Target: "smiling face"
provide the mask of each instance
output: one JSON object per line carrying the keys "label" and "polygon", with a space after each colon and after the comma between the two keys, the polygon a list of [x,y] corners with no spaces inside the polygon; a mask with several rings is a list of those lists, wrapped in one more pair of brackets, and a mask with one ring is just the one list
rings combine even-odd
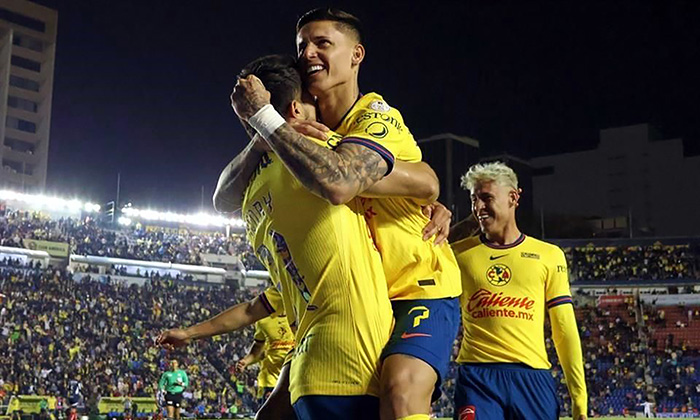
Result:
{"label": "smiling face", "polygon": [[299,61],[299,70],[309,92],[315,96],[322,96],[326,92],[338,86],[356,81],[360,63],[364,57],[364,48],[350,29],[343,28],[343,24],[332,21],[313,21],[301,27],[297,35],[297,49]]}
{"label": "smiling face", "polygon": [[515,220],[515,209],[517,208],[519,196],[519,191],[511,187],[502,185],[494,181],[485,181],[475,183],[472,193],[471,194],[472,212],[479,224],[481,231],[488,236],[492,233],[502,231],[507,225]]}

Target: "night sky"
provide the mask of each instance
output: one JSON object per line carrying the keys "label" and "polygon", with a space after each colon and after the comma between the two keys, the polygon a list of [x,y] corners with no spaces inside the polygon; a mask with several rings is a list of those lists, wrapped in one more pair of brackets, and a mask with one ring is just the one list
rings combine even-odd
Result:
{"label": "night sky", "polygon": [[[479,139],[484,155],[508,152],[521,158],[595,148],[600,128],[647,122],[654,124],[667,137],[683,137],[689,153],[700,153],[700,2],[659,1],[503,2],[373,2],[330,3],[357,15],[365,23],[367,56],[361,70],[360,85],[363,92],[376,91],[401,112],[416,138],[447,132]],[[47,190],[102,202],[114,199],[118,171],[122,174],[122,201],[132,201],[136,206],[185,211],[198,211],[203,185],[207,209],[220,169],[244,147],[247,139],[231,109],[228,97],[238,71],[255,57],[273,53],[295,53],[294,25],[299,14],[326,3],[299,1],[274,2],[206,1],[187,2],[131,0],[110,1],[40,0],[59,12],[58,34]]]}

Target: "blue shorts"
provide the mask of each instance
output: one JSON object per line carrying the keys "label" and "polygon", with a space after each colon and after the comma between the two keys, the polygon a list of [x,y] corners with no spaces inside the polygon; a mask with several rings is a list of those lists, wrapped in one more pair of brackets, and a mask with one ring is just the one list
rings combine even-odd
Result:
{"label": "blue shorts", "polygon": [[517,420],[522,419],[559,420],[559,407],[556,396],[554,380],[549,370],[531,368],[521,364],[509,363],[494,363],[472,364],[460,364],[455,391],[455,420]]}
{"label": "blue shorts", "polygon": [[391,301],[396,323],[390,339],[383,352],[382,359],[394,354],[403,354],[412,356],[424,361],[434,369],[438,376],[436,387],[437,397],[439,397],[439,385],[446,376],[460,322],[460,307],[458,298],[445,298],[441,299],[403,300]]}
{"label": "blue shorts", "polygon": [[379,420],[379,398],[370,395],[346,396],[309,395],[298,398],[293,407],[298,420],[355,420],[359,419],[366,420]]}

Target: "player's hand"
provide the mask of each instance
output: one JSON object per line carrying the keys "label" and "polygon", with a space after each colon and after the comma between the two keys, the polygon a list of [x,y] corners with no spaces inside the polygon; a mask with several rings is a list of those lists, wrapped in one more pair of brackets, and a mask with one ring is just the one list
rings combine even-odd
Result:
{"label": "player's hand", "polygon": [[243,359],[242,359],[238,361],[236,365],[236,372],[239,373],[243,372],[246,368],[248,364],[248,362]]}
{"label": "player's hand", "polygon": [[322,140],[326,140],[328,137],[327,133],[331,130],[326,126],[319,122],[308,120],[304,120],[293,118],[288,122],[294,130],[301,134],[306,136],[311,137]]}
{"label": "player's hand", "polygon": [[265,87],[260,79],[253,75],[250,75],[244,78],[239,78],[237,83],[233,90],[230,98],[233,109],[241,120],[246,121],[264,106],[270,103],[271,94]]}
{"label": "player's hand", "polygon": [[161,333],[156,340],[156,344],[160,345],[167,349],[172,349],[182,347],[188,345],[191,341],[189,334],[183,329],[171,329]]}
{"label": "player's hand", "polygon": [[439,202],[435,202],[435,203],[422,207],[424,213],[430,220],[423,230],[423,240],[428,240],[434,236],[435,236],[435,245],[439,245],[445,242],[449,234],[449,230],[452,216],[452,212]]}

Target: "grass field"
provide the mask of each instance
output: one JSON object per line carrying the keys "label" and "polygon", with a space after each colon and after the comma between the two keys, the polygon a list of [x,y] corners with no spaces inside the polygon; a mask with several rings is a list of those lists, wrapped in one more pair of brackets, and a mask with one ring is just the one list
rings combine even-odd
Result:
{"label": "grass field", "polygon": [[[616,420],[623,419],[626,417],[596,417],[597,420]],[[571,417],[562,417],[561,420],[571,420]],[[453,420],[448,418],[444,418],[434,419],[436,420]],[[253,420],[252,416],[251,418],[245,419],[246,420]],[[218,420],[216,419],[210,419],[213,420]]]}

